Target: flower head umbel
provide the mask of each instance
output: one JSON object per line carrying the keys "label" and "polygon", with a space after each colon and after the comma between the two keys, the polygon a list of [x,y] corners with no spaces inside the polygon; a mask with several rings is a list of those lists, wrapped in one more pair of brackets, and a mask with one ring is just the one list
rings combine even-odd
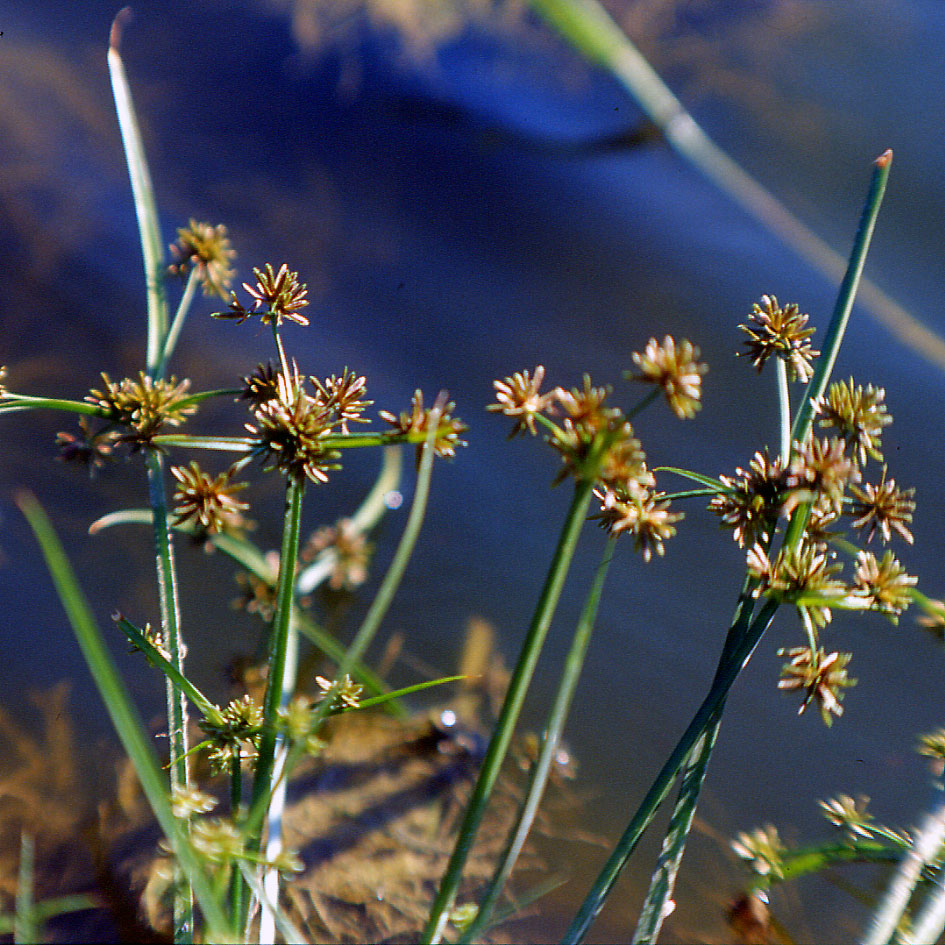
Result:
{"label": "flower head umbel", "polygon": [[231,245],[225,225],[214,226],[191,219],[187,227],[178,229],[178,238],[170,247],[174,262],[168,267],[171,274],[185,276],[194,268],[201,282],[204,294],[224,298],[235,274],[230,264],[236,254]]}
{"label": "flower head umbel", "polygon": [[189,386],[189,381],[185,380],[179,383],[172,377],[168,380],[151,378],[142,371],[137,379],[126,378],[119,382],[113,382],[105,372],[101,375],[104,385],[103,391],[92,389],[85,399],[106,412],[107,419],[127,428],[127,432],[120,435],[118,439],[131,444],[132,451],[151,444],[151,440],[165,425],[176,426],[182,423],[186,416],[192,414],[196,407],[184,404]]}
{"label": "flower head umbel", "polygon": [[323,381],[315,377],[308,378],[315,389],[317,398],[325,410],[335,416],[337,425],[342,433],[348,433],[348,422],[369,422],[361,416],[365,409],[374,403],[370,400],[362,399],[366,391],[366,378],[348,371],[347,366],[340,377],[333,375]]}
{"label": "flower head umbel", "polygon": [[252,374],[242,378],[243,388],[239,398],[249,401],[251,409],[255,409],[272,400],[277,399],[279,395],[278,370],[270,361],[265,364],[259,364]]}
{"label": "flower head umbel", "polygon": [[893,530],[909,544],[913,544],[913,537],[907,526],[912,520],[912,514],[915,508],[914,489],[900,490],[893,479],[886,480],[886,467],[884,466],[880,482],[876,486],[865,482],[862,487],[853,486],[851,490],[854,498],[851,512],[856,518],[853,524],[857,529],[867,529],[866,540],[868,544],[878,531],[885,543],[889,543]]}
{"label": "flower head umbel", "polygon": [[841,568],[834,560],[834,555],[823,545],[812,542],[804,542],[793,548],[784,548],[771,560],[760,543],[753,546],[747,556],[748,571],[759,584],[757,593],[766,594],[786,603],[793,603],[804,613],[808,614],[816,625],[822,627],[831,619],[830,605],[840,602],[847,590],[844,584],[833,577]]}
{"label": "flower head umbel", "polygon": [[[398,434],[418,434],[425,439],[428,430],[430,418],[436,408],[424,408],[423,393],[418,388],[411,399],[410,412],[401,412],[399,416],[387,411],[380,411],[379,416],[392,426]],[[455,408],[455,402],[449,401],[443,405],[439,415],[438,426],[433,445],[433,450],[437,455],[448,458],[455,458],[455,447],[467,445],[458,437],[469,428],[463,421],[452,416],[452,412]],[[422,457],[423,443],[422,439],[417,444],[417,464]]]}
{"label": "flower head umbel", "polygon": [[683,518],[683,513],[669,512],[669,503],[661,494],[631,483],[628,487],[595,489],[595,494],[601,501],[601,512],[595,516],[612,536],[626,533],[634,535],[634,550],[641,551],[644,561],[650,562],[654,550],[659,557],[664,554],[664,542],[676,534],[675,523]]}
{"label": "flower head umbel", "polygon": [[204,471],[193,460],[187,467],[173,466],[170,471],[179,484],[173,496],[176,504],[174,524],[193,526],[200,535],[239,531],[247,525],[242,514],[249,506],[235,497],[236,493],[246,487],[246,483],[232,482],[233,469],[212,477]]}
{"label": "flower head umbel", "polygon": [[790,304],[781,309],[775,296],[763,295],[760,304],[754,304],[748,323],[737,326],[749,336],[745,343],[749,350],[747,354],[759,373],[770,356],[777,356],[786,363],[791,379],[807,382],[814,373],[810,362],[820,354],[810,348],[810,338],[815,329],[805,327],[809,318],[807,314],[800,314],[797,304]]}
{"label": "flower head umbel", "polygon": [[301,314],[301,310],[309,304],[307,298],[307,285],[299,282],[297,272],[290,271],[284,262],[276,273],[268,262],[263,270],[253,268],[256,280],[255,286],[243,282],[243,287],[254,300],[250,308],[246,308],[232,291],[228,312],[214,313],[217,318],[230,319],[242,322],[254,314],[259,314],[262,322],[268,324],[273,321],[278,329],[285,318],[304,326],[309,324],[307,317]]}
{"label": "flower head umbel", "polygon": [[327,483],[329,470],[338,469],[339,451],[326,447],[324,440],[331,434],[337,419],[317,398],[308,395],[304,390],[296,370],[290,378],[281,373],[277,377],[278,396],[257,406],[254,412],[255,424],[247,424],[246,428],[255,438],[254,453],[271,462],[270,468],[277,468],[284,474],[301,481],[304,477],[315,483]]}
{"label": "flower head umbel", "polygon": [[374,546],[368,542],[364,534],[356,530],[350,519],[340,519],[335,526],[323,526],[312,535],[301,552],[302,559],[310,561],[323,552],[330,551],[334,557],[329,580],[329,587],[336,591],[342,590],[351,591],[363,584],[367,577],[367,568]]}
{"label": "flower head umbel", "polygon": [[700,406],[702,376],[708,369],[704,363],[699,361],[699,349],[683,338],[678,343],[668,334],[660,345],[654,337],[650,339],[643,353],[635,353],[631,356],[639,369],[639,374],[632,375],[638,380],[660,386],[670,406],[677,417],[688,419],[693,417]]}
{"label": "flower head umbel", "polygon": [[857,799],[845,794],[841,794],[834,798],[818,802],[829,822],[842,830],[849,839],[870,838],[874,833],[874,828],[870,825],[874,818],[866,809],[869,798],[861,794]]}
{"label": "flower head umbel", "polygon": [[203,719],[198,725],[209,737],[211,746],[210,761],[214,771],[229,771],[236,762],[241,764],[256,757],[263,720],[263,712],[261,707],[253,701],[248,694],[239,699],[231,701],[220,713],[219,720]]}
{"label": "flower head umbel", "polygon": [[872,385],[865,387],[855,386],[851,377],[849,381],[832,383],[825,396],[814,402],[814,408],[819,417],[820,426],[834,428],[849,447],[856,448],[861,466],[866,463],[867,454],[877,460],[882,460],[880,442],[883,428],[893,420],[884,405],[885,391]]}
{"label": "flower head umbel", "polygon": [[788,656],[790,660],[783,665],[778,688],[787,691],[801,691],[804,695],[798,714],[802,714],[812,701],[816,701],[824,723],[829,727],[832,723],[834,714],[838,717],[844,713],[841,703],[845,689],[856,684],[856,680],[849,678],[846,669],[852,654],[835,652],[826,655],[821,647],[814,651],[809,646],[778,650],[778,656]]}
{"label": "flower head umbel", "polygon": [[94,431],[91,427],[88,417],[82,416],[78,422],[80,432],[76,434],[61,432],[56,434],[56,443],[59,450],[59,459],[65,462],[77,462],[87,466],[91,475],[97,470],[103,468],[107,460],[112,459],[113,448],[118,438],[119,434],[112,430]]}
{"label": "flower head umbel", "polygon": [[771,536],[793,479],[780,458],[770,459],[766,449],[764,453],[756,452],[747,469],[737,468],[735,477],[719,476],[720,481],[729,491],[714,496],[708,507],[720,517],[722,526],[733,529],[733,537],[740,547],[750,546]]}
{"label": "flower head umbel", "polygon": [[839,512],[847,485],[858,482],[861,477],[855,462],[846,455],[844,441],[838,438],[826,439],[811,437],[804,445],[794,443],[794,457],[790,466],[790,472],[793,477],[792,494],[786,505],[785,512],[789,513],[799,502],[812,501],[821,498],[827,507]]}
{"label": "flower head umbel", "polygon": [[732,849],[738,857],[748,862],[752,870],[759,876],[777,878],[782,877],[784,867],[783,856],[786,850],[774,825],[768,825],[764,828],[758,828],[750,833],[740,832],[731,843]]}
{"label": "flower head umbel", "polygon": [[531,377],[528,370],[517,372],[501,381],[496,379],[493,383],[496,393],[496,403],[487,406],[487,411],[500,412],[506,416],[516,418],[516,423],[509,435],[510,439],[519,433],[536,433],[535,424],[535,417],[548,409],[555,400],[555,392],[538,393],[544,378],[545,367],[539,364]]}
{"label": "flower head umbel", "polygon": [[871,552],[861,551],[857,557],[857,563],[854,579],[854,594],[867,602],[871,608],[883,614],[894,624],[898,623],[898,618],[912,601],[911,589],[917,582],[917,577],[908,574],[891,552],[887,551],[879,561]]}

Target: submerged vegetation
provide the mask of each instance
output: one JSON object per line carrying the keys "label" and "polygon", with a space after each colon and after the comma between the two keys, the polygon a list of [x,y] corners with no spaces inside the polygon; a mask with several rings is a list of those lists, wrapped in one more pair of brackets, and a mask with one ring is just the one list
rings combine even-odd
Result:
{"label": "submerged vegetation", "polygon": [[[301,941],[399,935],[426,942],[482,940],[510,912],[545,889],[511,898],[506,891],[560,756],[560,739],[591,639],[615,544],[626,541],[648,563],[664,555],[689,515],[707,511],[744,553],[745,565],[714,679],[695,715],[634,813],[564,935],[567,942],[582,942],[659,808],[677,782],[679,790],[633,941],[655,941],[672,905],[673,888],[730,690],[779,609],[797,615],[798,644],[778,651],[785,661],[777,687],[831,724],[842,715],[853,655],[827,647],[824,632],[835,611],[880,613],[894,624],[914,601],[939,620],[945,609],[916,590],[917,580],[887,545],[911,544],[914,492],[898,485],[885,464],[881,436],[891,420],[880,378],[831,380],[891,168],[891,151],[875,160],[865,206],[832,317],[816,351],[812,319],[796,305],[763,294],[740,323],[748,365],[775,375],[780,421],[773,445],[761,442],[747,464],[725,472],[650,465],[634,424],[644,409],[668,409],[673,421],[696,422],[708,368],[692,340],[654,335],[630,359],[620,388],[584,376],[577,386],[546,386],[546,367],[510,365],[487,409],[508,419],[510,435],[541,439],[550,449],[548,480],[572,493],[522,648],[498,695],[487,738],[473,727],[461,738],[406,717],[405,701],[416,691],[460,681],[453,676],[394,691],[363,661],[385,618],[420,534],[436,458],[461,461],[471,408],[416,390],[407,407],[379,410],[373,425],[368,378],[346,365],[300,365],[286,342],[286,322],[310,330],[308,286],[288,262],[264,262],[235,290],[235,251],[225,225],[189,220],[165,257],[150,179],[119,49],[121,16],[113,29],[109,65],[134,195],[146,272],[147,324],[144,365],[135,376],[115,380],[106,370],[81,401],[20,392],[15,377],[3,377],[0,414],[41,409],[76,415],[79,430],[57,434],[60,457],[95,470],[124,459],[143,468],[149,507],[108,512],[91,529],[143,524],[150,529],[160,610],[153,628],[144,614],[115,614],[115,625],[167,689],[167,765],[140,720],[49,519],[34,496],[23,490],[18,501],[37,537],[79,644],[161,831],[161,871],[149,879],[169,892],[174,941]],[[421,754],[420,745],[447,743],[430,778],[461,786],[428,820],[419,814],[400,834],[386,833],[377,848],[411,880],[388,900],[400,926],[357,925],[372,884],[364,879],[344,922],[319,905],[319,896],[343,896],[319,867],[308,836],[291,824],[288,785],[312,776],[306,757],[325,758],[328,739],[348,725],[376,738],[394,722],[403,727],[370,762],[352,754],[344,763],[366,768]],[[843,794],[821,805],[843,837],[823,846],[790,850],[771,826],[737,836],[733,849],[753,867],[752,908],[772,884],[843,861],[898,862],[899,872],[868,933],[869,941],[886,942],[903,926],[916,889],[928,898],[912,909],[916,941],[939,934],[944,801],[914,836],[875,824],[862,801]],[[181,534],[232,560],[239,570],[242,606],[265,623],[264,659],[240,675],[241,692],[218,706],[195,683],[188,669],[173,543]],[[526,756],[514,736],[579,541],[595,526],[607,539],[567,651],[542,736],[528,758],[527,783],[506,794],[498,790],[510,753]],[[257,320],[270,333],[272,348],[228,389],[199,391],[169,371],[176,345],[199,292],[212,299],[221,334]],[[400,476],[400,449],[414,448],[416,479],[411,509],[391,562],[350,646],[342,646],[306,606],[317,587],[351,592],[364,583],[372,559],[371,535]],[[302,536],[303,503],[311,491],[330,487],[352,449],[380,449],[383,460],[376,486],[352,516]],[[267,553],[251,540],[254,487],[260,472],[278,477],[284,496],[280,548]],[[32,902],[31,843],[24,834],[12,926],[23,941],[55,910]],[[215,401],[237,402],[246,412],[241,425],[225,432],[200,428],[202,408]],[[345,804],[328,813],[313,794],[306,816],[344,843]],[[318,675],[304,659],[303,638],[320,651],[332,677]],[[921,750],[941,762],[944,736],[926,735]],[[228,459],[210,471],[192,458],[193,450]],[[88,907],[87,899],[59,903],[62,911]],[[487,823],[488,844],[473,847]],[[46,718],[50,738],[63,734]],[[23,753],[40,753],[21,738]]]}

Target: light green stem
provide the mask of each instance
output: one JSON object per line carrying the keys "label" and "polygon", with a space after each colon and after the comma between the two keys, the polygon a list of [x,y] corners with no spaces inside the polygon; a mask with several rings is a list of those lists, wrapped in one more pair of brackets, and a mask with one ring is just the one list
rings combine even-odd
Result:
{"label": "light green stem", "polygon": [[[179,675],[184,676],[183,656],[184,648],[180,633],[178,597],[171,536],[168,526],[164,479],[163,456],[156,450],[147,450],[146,464],[150,505],[152,509],[152,520],[162,633],[171,662]],[[167,676],[166,685],[170,781],[172,791],[189,787],[189,763],[186,727],[187,707],[185,695],[173,678]],[[175,894],[174,909],[174,942],[185,942],[193,939],[193,890],[186,878]]]}
{"label": "light green stem", "polygon": [[438,943],[441,939],[457,893],[465,863],[484,815],[494,785],[505,756],[566,578],[587,513],[592,494],[593,482],[584,479],[577,481],[574,494],[529,631],[524,642],[474,790],[469,802],[454,849],[423,935],[424,943]]}
{"label": "light green stem", "polygon": [[189,272],[183,293],[163,346],[158,372],[158,376],[163,376],[166,370],[167,363],[176,347],[182,328],[194,298],[199,281],[199,271],[195,265]]}
{"label": "light green stem", "polygon": [[540,750],[531,771],[527,790],[516,822],[510,832],[506,848],[485,894],[480,900],[477,915],[461,938],[461,942],[470,942],[486,927],[495,904],[511,874],[535,818],[558,748],[562,731],[568,715],[593,631],[599,604],[607,574],[615,549],[615,538],[609,538],[578,622],[547,723]]}

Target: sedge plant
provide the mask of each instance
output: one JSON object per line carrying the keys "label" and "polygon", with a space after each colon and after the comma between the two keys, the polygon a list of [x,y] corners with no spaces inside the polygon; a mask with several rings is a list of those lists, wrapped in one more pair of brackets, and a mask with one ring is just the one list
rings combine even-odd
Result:
{"label": "sedge plant", "polygon": [[[156,630],[137,615],[116,614],[116,627],[165,682],[169,762],[164,773],[51,524],[34,497],[22,493],[19,502],[37,537],[80,646],[176,862],[174,940],[304,940],[304,933],[279,907],[280,877],[302,868],[299,859],[280,844],[286,782],[303,755],[320,752],[322,723],[330,715],[375,705],[403,713],[399,699],[430,683],[393,693],[362,661],[390,606],[419,536],[436,456],[453,458],[466,428],[445,393],[427,407],[419,389],[404,412],[380,411],[385,429],[367,429],[367,379],[346,367],[327,376],[304,374],[289,349],[285,325],[309,327],[307,286],[287,263],[255,267],[240,296],[232,289],[234,252],[225,227],[193,220],[179,230],[166,261],[151,181],[120,53],[121,14],[112,30],[109,65],[141,237],[148,313],[144,365],[136,376],[115,380],[106,372],[82,402],[0,389],[0,413],[45,409],[78,415],[79,431],[59,434],[60,455],[95,468],[121,456],[142,460],[150,506],[111,512],[92,525],[96,532],[125,524],[150,527],[160,611]],[[699,407],[705,371],[698,348],[686,339],[649,339],[627,377],[649,387],[629,409],[617,405],[613,388],[592,383],[543,390],[544,366],[496,380],[493,410],[514,421],[512,435],[542,436],[559,464],[554,484],[570,483],[571,496],[541,591],[422,937],[436,943],[456,929],[469,942],[487,929],[536,815],[589,645],[616,542],[627,537],[646,562],[661,555],[684,515],[674,503],[705,500],[746,553],[746,571],[714,680],[704,701],[621,837],[565,937],[582,941],[658,808],[678,780],[680,792],[634,939],[655,941],[670,897],[730,689],[781,605],[795,608],[804,630],[804,644],[788,651],[781,687],[817,705],[828,724],[840,712],[849,654],[826,653],[819,637],[833,609],[876,610],[895,620],[914,595],[914,580],[889,552],[879,560],[830,528],[846,514],[869,539],[910,538],[912,498],[883,472],[875,486],[862,481],[867,459],[881,461],[880,436],[889,418],[880,388],[830,382],[892,161],[889,152],[877,160],[864,214],[819,361],[804,314],[765,295],[743,327],[750,360],[757,369],[774,362],[781,419],[774,458],[764,449],[732,477],[648,465],[632,421],[662,396],[678,419],[693,419]],[[244,570],[245,602],[266,624],[265,690],[217,705],[192,682],[185,664],[174,549],[175,535],[185,535],[233,559]],[[607,532],[602,559],[585,598],[525,794],[491,882],[475,901],[458,903],[465,865],[505,762],[579,542],[590,521]],[[302,607],[302,598],[323,582],[352,587],[363,581],[369,551],[367,534],[383,513],[383,495],[397,483],[399,448],[416,449],[417,477],[412,506],[391,564],[350,646],[342,646]],[[216,299],[221,332],[255,320],[270,330],[273,354],[229,389],[194,392],[169,371],[178,339],[200,293]],[[347,449],[383,449],[383,467],[375,487],[353,517],[303,540],[304,497],[335,477]],[[253,463],[282,478],[284,499],[280,549],[268,556],[248,538],[247,474]],[[228,434],[185,431],[206,401],[235,398],[249,413],[242,430]],[[310,639],[334,664],[333,678],[319,679],[317,693],[304,693],[299,681],[299,636]],[[218,802],[195,783],[189,760],[199,751],[230,781],[228,811],[210,818]],[[233,457],[223,472],[209,472],[194,460],[171,462],[194,451]],[[697,487],[671,494],[657,488],[656,475],[687,476]],[[838,552],[856,559],[852,582],[839,579]],[[188,743],[187,712],[194,713],[202,739]],[[183,280],[171,317],[169,276]],[[790,382],[806,385],[792,413]],[[834,430],[832,439],[814,436],[815,424]]]}

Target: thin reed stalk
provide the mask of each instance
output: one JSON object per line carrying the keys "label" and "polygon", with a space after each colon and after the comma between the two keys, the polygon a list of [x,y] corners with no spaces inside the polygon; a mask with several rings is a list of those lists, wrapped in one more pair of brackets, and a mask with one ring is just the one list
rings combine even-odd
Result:
{"label": "thin reed stalk", "polygon": [[482,820],[500,769],[505,757],[539,656],[560,597],[592,496],[593,482],[583,478],[576,481],[574,493],[528,633],[525,639],[475,787],[470,799],[454,848],[423,934],[423,942],[431,944],[440,942],[456,896],[465,863]]}
{"label": "thin reed stalk", "polygon": [[599,603],[616,544],[615,539],[610,537],[607,542],[599,565],[584,605],[568,652],[553,704],[549,713],[538,756],[531,769],[528,786],[516,820],[510,831],[508,840],[496,870],[485,893],[479,902],[476,917],[460,938],[460,942],[470,942],[487,927],[495,904],[513,870],[532,825],[545,789],[550,771],[555,761],[561,736],[574,696],[595,624]]}

